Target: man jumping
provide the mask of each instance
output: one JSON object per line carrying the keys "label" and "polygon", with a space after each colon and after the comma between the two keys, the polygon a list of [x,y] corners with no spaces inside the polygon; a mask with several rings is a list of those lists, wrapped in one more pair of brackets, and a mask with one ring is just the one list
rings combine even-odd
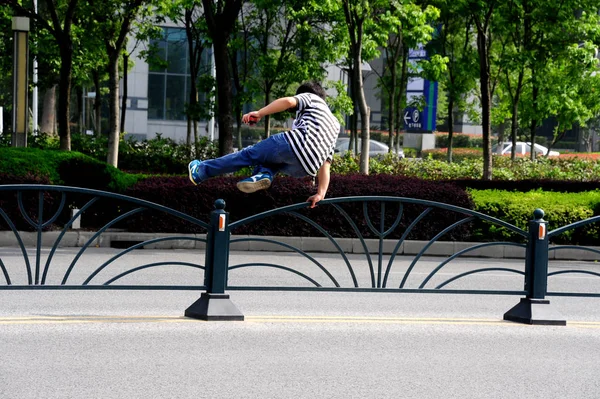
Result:
{"label": "man jumping", "polygon": [[259,110],[244,114],[241,121],[247,124],[255,124],[265,116],[293,109],[297,112],[291,130],[274,135],[254,145],[219,158],[201,161],[193,160],[188,164],[189,178],[195,185],[208,178],[237,171],[247,166],[254,166],[253,176],[242,180],[237,183],[238,190],[248,193],[269,188],[275,174],[282,173],[295,177],[318,176],[318,192],[307,199],[312,208],[325,197],[329,185],[330,175],[330,166],[333,158],[334,148],[340,129],[340,124],[325,102],[326,93],[318,82],[308,82],[299,86],[294,97],[281,97]]}

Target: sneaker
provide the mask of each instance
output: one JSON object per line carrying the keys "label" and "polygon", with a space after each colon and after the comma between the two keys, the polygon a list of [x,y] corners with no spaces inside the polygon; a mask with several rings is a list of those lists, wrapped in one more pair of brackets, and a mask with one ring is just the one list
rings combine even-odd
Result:
{"label": "sneaker", "polygon": [[189,163],[188,167],[189,177],[190,181],[195,185],[199,184],[203,180],[200,175],[200,172],[199,167],[201,164],[201,162],[197,160],[194,160]]}
{"label": "sneaker", "polygon": [[247,193],[251,193],[269,188],[273,179],[270,173],[259,173],[253,176],[242,180],[237,183],[237,188],[241,191]]}

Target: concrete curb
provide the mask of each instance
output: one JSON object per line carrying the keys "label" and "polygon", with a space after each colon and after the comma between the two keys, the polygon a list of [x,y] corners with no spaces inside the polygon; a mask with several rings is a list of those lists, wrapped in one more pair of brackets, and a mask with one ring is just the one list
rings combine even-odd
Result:
{"label": "concrete curb", "polygon": [[[206,234],[141,233],[107,231],[90,241],[96,232],[73,230],[64,234],[59,245],[60,248],[88,246],[110,248],[128,248],[133,245],[154,240],[161,240],[141,245],[142,249],[205,249]],[[288,237],[232,235],[230,249],[234,251],[247,251],[292,252],[296,251],[330,253],[338,252],[336,245],[326,238],[318,237]],[[525,258],[525,248],[513,245],[495,245],[472,250],[461,255],[463,257],[521,259]],[[362,242],[357,238],[339,238],[334,241],[344,253],[351,254],[363,254],[367,251],[373,254],[379,254],[379,241],[375,239],[367,239]],[[567,249],[549,252],[550,260],[580,260],[585,261],[600,260],[600,255],[582,248],[587,248],[600,251],[600,247],[581,247],[581,249]],[[476,242],[462,242],[440,241],[432,244],[424,254],[430,256],[448,256],[482,243]],[[416,255],[427,245],[428,241],[407,241],[401,244],[396,253],[398,255]],[[0,231],[0,247],[18,247],[18,242],[12,231]],[[20,232],[20,237],[25,247],[35,247],[37,240],[37,232]],[[42,233],[42,246],[50,248],[54,245],[60,233],[53,231]],[[393,254],[397,244],[397,240],[383,240],[382,254]]]}

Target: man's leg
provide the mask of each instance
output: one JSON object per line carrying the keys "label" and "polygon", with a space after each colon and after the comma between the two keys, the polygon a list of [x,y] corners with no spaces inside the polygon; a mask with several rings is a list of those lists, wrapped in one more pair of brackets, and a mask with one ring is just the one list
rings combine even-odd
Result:
{"label": "man's leg", "polygon": [[196,184],[208,178],[237,171],[244,167],[256,165],[259,172],[269,173],[272,177],[276,171],[280,156],[280,147],[287,142],[283,136],[275,135],[252,146],[247,147],[237,152],[229,154],[219,158],[202,161],[192,161],[189,166],[190,174],[190,179]]}

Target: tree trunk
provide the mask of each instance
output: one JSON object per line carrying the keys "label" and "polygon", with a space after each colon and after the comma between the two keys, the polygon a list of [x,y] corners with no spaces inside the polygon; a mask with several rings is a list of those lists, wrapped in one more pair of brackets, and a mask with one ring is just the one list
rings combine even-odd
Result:
{"label": "tree trunk", "polygon": [[390,79],[391,79],[388,98],[388,127],[389,135],[388,139],[389,145],[389,152],[394,152],[395,145],[394,140],[395,113],[396,99],[396,62],[397,61],[393,60],[390,66]]}
{"label": "tree trunk", "polygon": [[498,127],[498,144],[496,154],[500,156],[502,152],[505,135],[507,120],[503,120]]}
{"label": "tree trunk", "polygon": [[84,126],[85,124],[83,120],[83,110],[84,106],[83,91],[83,87],[77,86],[75,89],[77,106],[75,115],[72,119],[77,121],[77,131],[80,133],[84,133]]}
{"label": "tree trunk", "polygon": [[396,108],[396,152],[398,152],[400,148],[400,133],[404,127],[402,118],[402,114],[406,103],[406,97],[408,78],[408,63],[409,49],[407,45],[403,42],[402,55],[402,66],[399,83]]}
{"label": "tree trunk", "polygon": [[126,111],[127,107],[128,89],[128,63],[129,57],[126,53],[123,56],[123,89],[122,100],[121,104],[120,132],[125,132]]}
{"label": "tree trunk", "polygon": [[[537,99],[539,91],[539,87],[536,81],[535,70],[532,70],[532,83],[533,85],[532,90],[532,94],[533,116],[531,121],[530,130],[530,135],[531,141],[532,147],[535,142],[537,124],[537,120],[535,114],[537,110]],[[530,157],[531,161],[535,159],[535,151],[531,151]]]}
{"label": "tree trunk", "polygon": [[72,42],[70,36],[63,34],[63,39],[60,44],[61,64],[60,68],[59,89],[58,119],[58,123],[60,142],[60,150],[71,151],[70,115],[71,86],[72,74]]}
{"label": "tree trunk", "polygon": [[101,101],[102,99],[100,90],[101,90],[99,75],[99,71],[96,70],[92,72],[95,92],[95,96],[93,104],[94,118],[94,127],[96,136],[100,136],[102,131],[101,130]]}
{"label": "tree trunk", "polygon": [[453,114],[454,104],[453,98],[450,96],[448,103],[447,114],[448,112],[448,137],[447,160],[448,163],[452,163],[453,137],[454,130],[453,126],[454,120]]}
{"label": "tree trunk", "polygon": [[52,135],[56,135],[56,85],[53,85],[52,87],[46,90],[44,96],[43,100],[43,104],[42,117],[40,127],[41,132]]}
{"label": "tree trunk", "polygon": [[[271,137],[270,136],[270,119],[271,119],[270,115],[266,115],[264,119],[264,124],[265,124],[264,128],[265,138]],[[268,84],[265,90],[265,100],[264,105],[267,106],[271,101],[271,88]]]}
{"label": "tree trunk", "polygon": [[214,55],[216,71],[217,91],[218,116],[219,132],[219,152],[221,156],[231,153],[233,148],[233,99],[230,72],[228,62],[229,64],[227,41],[223,38],[218,37],[214,42]]}
{"label": "tree trunk", "polygon": [[370,148],[369,144],[370,136],[370,110],[367,105],[364,90],[362,72],[361,68],[362,64],[361,47],[360,41],[354,51],[354,79],[357,97],[356,99],[361,118],[361,143],[360,166],[360,173],[367,175],[369,174],[369,154]]}
{"label": "tree trunk", "polygon": [[483,180],[491,180],[492,176],[491,139],[490,141],[491,129],[491,100],[490,79],[488,59],[488,50],[486,37],[489,32],[484,32],[478,28],[477,41],[477,46],[479,55],[480,71],[480,85],[481,97],[482,119],[483,149]]}
{"label": "tree trunk", "polygon": [[109,56],[109,63],[108,67],[109,79],[109,131],[108,148],[107,163],[115,167],[118,167],[118,152],[120,135],[119,114],[119,83],[118,60],[118,51]]}

